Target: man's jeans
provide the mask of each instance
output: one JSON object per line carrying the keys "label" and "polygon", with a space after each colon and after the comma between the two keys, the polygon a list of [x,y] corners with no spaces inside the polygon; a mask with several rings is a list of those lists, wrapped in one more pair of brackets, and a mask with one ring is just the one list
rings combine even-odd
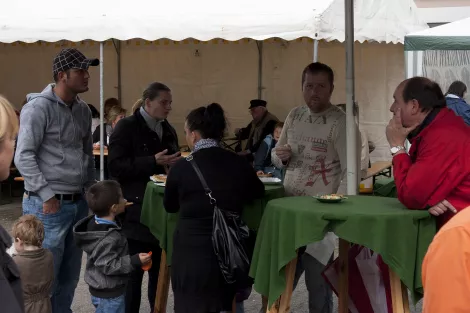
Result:
{"label": "man's jeans", "polygon": [[[305,283],[308,291],[309,303],[309,313],[331,313],[333,308],[332,295],[332,290],[321,274],[325,267],[323,264],[307,253],[303,253],[298,259],[294,281],[294,290],[302,274],[305,272]],[[333,262],[333,255],[329,261]]]}
{"label": "man's jeans", "polygon": [[28,196],[25,194],[23,198],[23,214],[30,214],[34,215],[40,219],[44,225],[45,236],[43,246],[51,251],[53,255],[54,267],[54,277],[55,277],[51,300],[53,313],[71,313],[71,307],[73,300],[75,289],[78,284],[81,266],[82,251],[75,245],[73,237],[73,226],[81,219],[87,216],[88,212],[88,207],[84,199],[75,202],[69,201],[61,201],[59,211],[52,214],[44,214],[42,210],[43,202],[40,197]]}
{"label": "man's jeans", "polygon": [[125,311],[125,294],[115,298],[99,298],[92,296],[91,297],[91,301],[94,306],[96,309],[95,313],[124,313]]}

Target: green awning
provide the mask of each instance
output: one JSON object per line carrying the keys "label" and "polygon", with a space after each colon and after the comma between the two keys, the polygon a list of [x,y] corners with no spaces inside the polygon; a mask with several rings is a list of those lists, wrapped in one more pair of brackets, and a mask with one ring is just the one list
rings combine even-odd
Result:
{"label": "green awning", "polygon": [[463,36],[459,37],[453,36],[454,37],[440,36],[415,36],[411,35],[405,37],[404,47],[406,51],[415,51],[438,50],[470,50],[470,36]]}
{"label": "green awning", "polygon": [[415,51],[438,50],[470,50],[470,18],[465,19],[421,31],[409,34],[405,36],[404,45],[405,51]]}

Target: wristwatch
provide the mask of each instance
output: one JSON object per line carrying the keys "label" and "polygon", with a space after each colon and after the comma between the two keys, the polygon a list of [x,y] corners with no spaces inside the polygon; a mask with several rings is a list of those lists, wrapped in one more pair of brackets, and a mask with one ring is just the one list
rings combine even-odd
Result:
{"label": "wristwatch", "polygon": [[399,152],[399,151],[404,150],[405,150],[405,147],[403,146],[395,146],[391,148],[390,151],[392,155],[392,156]]}

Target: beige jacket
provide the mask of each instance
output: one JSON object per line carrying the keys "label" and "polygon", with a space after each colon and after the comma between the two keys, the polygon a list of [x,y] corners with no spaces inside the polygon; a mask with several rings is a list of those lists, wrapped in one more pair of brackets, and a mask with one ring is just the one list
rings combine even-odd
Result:
{"label": "beige jacket", "polygon": [[13,256],[13,258],[19,269],[23,287],[23,292],[25,307],[25,313],[51,313],[52,311],[50,296],[54,280],[53,263],[53,257],[51,252],[47,249],[41,248],[42,249],[31,251],[25,251]]}

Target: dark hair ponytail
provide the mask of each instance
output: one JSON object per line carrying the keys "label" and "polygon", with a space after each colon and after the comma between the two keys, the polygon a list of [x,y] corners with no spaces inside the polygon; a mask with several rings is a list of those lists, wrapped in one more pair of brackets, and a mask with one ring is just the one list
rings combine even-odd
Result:
{"label": "dark hair ponytail", "polygon": [[227,124],[223,108],[217,103],[212,103],[205,107],[200,107],[191,111],[188,115],[186,119],[188,127],[190,131],[199,131],[203,139],[211,139],[220,140],[223,138],[226,128]]}
{"label": "dark hair ponytail", "polygon": [[452,94],[457,96],[461,98],[463,98],[465,93],[467,92],[467,87],[464,82],[458,81],[454,81],[449,87],[448,92],[447,90],[446,97],[448,94]]}

